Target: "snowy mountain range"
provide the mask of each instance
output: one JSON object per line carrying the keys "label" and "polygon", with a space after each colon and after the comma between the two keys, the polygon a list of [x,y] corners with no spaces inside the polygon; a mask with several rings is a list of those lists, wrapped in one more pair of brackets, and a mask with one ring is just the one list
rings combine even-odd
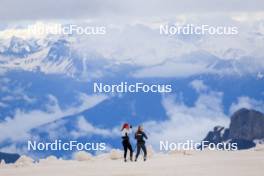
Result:
{"label": "snowy mountain range", "polygon": [[[183,66],[181,71],[187,75],[201,74],[234,75],[242,76],[245,75],[252,74],[257,76],[263,73],[264,63],[257,59],[251,56],[244,56],[238,59],[228,59],[220,58],[206,51],[200,50],[188,53],[181,56],[182,59],[176,58],[171,58],[165,59],[160,63],[148,66],[133,62],[133,57],[131,61],[105,58],[99,54],[79,52],[74,46],[79,41],[75,41],[72,38],[68,39],[56,37],[51,37],[43,39],[33,39],[27,40],[16,37],[12,37],[9,41],[0,42],[0,68],[7,70],[39,71],[48,74],[60,74],[78,78],[97,78],[120,72],[124,70],[133,76],[138,77],[164,77],[168,76],[173,77],[178,74],[174,69],[178,65]],[[237,50],[232,48],[227,51],[229,54],[238,52]],[[188,72],[190,66],[193,66],[195,72]],[[161,70],[165,73],[158,75],[154,73]],[[130,73],[129,71],[136,71]]]}

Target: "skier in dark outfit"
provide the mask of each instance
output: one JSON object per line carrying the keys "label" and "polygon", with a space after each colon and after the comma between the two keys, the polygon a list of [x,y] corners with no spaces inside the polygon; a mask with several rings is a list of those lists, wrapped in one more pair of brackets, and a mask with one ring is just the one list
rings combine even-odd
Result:
{"label": "skier in dark outfit", "polygon": [[131,128],[133,127],[128,125],[130,124],[126,123],[125,123],[122,128],[121,130],[122,134],[122,142],[124,150],[124,159],[125,163],[127,160],[126,158],[127,154],[127,150],[131,151],[130,152],[130,161],[133,161],[133,152],[131,144],[129,138],[130,128]]}
{"label": "skier in dark outfit", "polygon": [[148,139],[148,138],[144,132],[143,131],[143,127],[141,126],[139,126],[137,132],[135,134],[135,138],[137,141],[137,151],[135,161],[137,161],[137,159],[140,153],[141,148],[142,149],[144,154],[144,161],[146,161],[147,155],[147,151],[145,146],[145,142],[144,138],[147,139]]}

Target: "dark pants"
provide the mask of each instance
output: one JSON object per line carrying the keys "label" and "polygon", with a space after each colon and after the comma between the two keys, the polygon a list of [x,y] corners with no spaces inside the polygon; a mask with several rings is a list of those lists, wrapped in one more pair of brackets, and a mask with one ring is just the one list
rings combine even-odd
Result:
{"label": "dark pants", "polygon": [[146,159],[147,155],[147,151],[145,145],[145,143],[137,143],[137,148],[136,159],[137,159],[140,153],[141,148],[142,149],[144,154],[144,159]]}
{"label": "dark pants", "polygon": [[131,151],[130,152],[130,159],[132,159],[133,153],[132,147],[129,141],[125,140],[123,140],[122,145],[123,143],[124,153],[124,159],[126,159],[127,154],[127,150]]}

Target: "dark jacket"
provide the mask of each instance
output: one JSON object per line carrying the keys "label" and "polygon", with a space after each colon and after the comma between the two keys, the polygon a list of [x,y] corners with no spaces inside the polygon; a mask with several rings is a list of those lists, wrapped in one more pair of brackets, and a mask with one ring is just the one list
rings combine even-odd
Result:
{"label": "dark jacket", "polygon": [[129,131],[122,130],[122,138],[124,142],[129,142]]}
{"label": "dark jacket", "polygon": [[125,133],[125,136],[122,136],[122,139],[126,141],[129,141],[129,137],[127,133]]}
{"label": "dark jacket", "polygon": [[135,133],[135,139],[136,139],[138,143],[145,143],[145,140],[143,139],[148,139],[148,138],[144,132],[143,131],[139,131]]}

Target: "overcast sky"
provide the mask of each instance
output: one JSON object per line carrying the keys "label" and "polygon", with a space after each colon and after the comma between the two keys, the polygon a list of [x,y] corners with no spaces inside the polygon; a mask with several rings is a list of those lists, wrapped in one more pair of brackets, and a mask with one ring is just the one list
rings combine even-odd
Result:
{"label": "overcast sky", "polygon": [[27,20],[46,20],[61,19],[65,20],[70,19],[78,19],[116,17],[122,17],[126,18],[130,17],[156,17],[169,16],[184,13],[211,13],[242,12],[259,12],[264,10],[264,0],[189,0],[151,0],[135,0],[131,1],[125,0],[117,0],[113,1],[107,0],[98,0],[94,1],[90,0],[25,0],[1,0],[0,13],[0,21],[4,22]]}

